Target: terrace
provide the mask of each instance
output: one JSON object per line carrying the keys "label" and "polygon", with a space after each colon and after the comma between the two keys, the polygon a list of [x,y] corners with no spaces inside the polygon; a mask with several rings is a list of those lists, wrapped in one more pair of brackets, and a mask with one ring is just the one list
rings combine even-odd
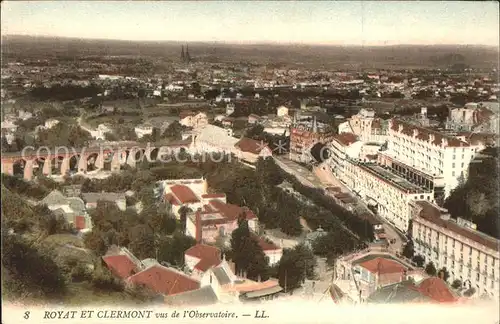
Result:
{"label": "terrace", "polygon": [[385,180],[396,187],[408,193],[416,193],[427,192],[427,190],[407,180],[376,164],[368,163],[359,164],[361,168],[376,176]]}

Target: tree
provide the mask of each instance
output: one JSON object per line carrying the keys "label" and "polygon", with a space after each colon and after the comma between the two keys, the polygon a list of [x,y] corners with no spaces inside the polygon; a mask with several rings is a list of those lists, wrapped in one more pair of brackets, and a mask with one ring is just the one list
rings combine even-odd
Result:
{"label": "tree", "polygon": [[292,249],[285,249],[282,257],[278,265],[278,275],[280,286],[284,287],[288,291],[295,289],[301,286],[305,279],[312,279],[314,276],[314,270],[316,266],[316,261],[311,250],[301,243]]}
{"label": "tree", "polygon": [[66,280],[61,270],[51,258],[36,247],[33,244],[17,234],[7,234],[4,227],[2,227],[2,269],[4,277],[4,283],[3,287],[4,291],[9,297],[18,298],[23,298],[27,296],[36,297],[55,297],[63,295],[66,290]]}
{"label": "tree", "polygon": [[152,258],[156,258],[156,243],[155,236],[153,230],[147,225],[143,224],[139,224],[130,229],[129,236],[129,243],[128,247],[137,258],[141,259]]}
{"label": "tree", "polygon": [[422,267],[424,265],[425,259],[420,255],[415,255],[412,259],[413,263],[414,261],[415,263],[418,267]]}
{"label": "tree", "polygon": [[434,262],[430,262],[426,265],[425,270],[425,271],[428,275],[432,276],[436,276],[437,272],[437,270],[433,263]]}
{"label": "tree", "polygon": [[412,240],[409,240],[405,245],[402,252],[403,256],[404,256],[409,259],[412,259],[414,255],[414,245]]}
{"label": "tree", "polygon": [[166,139],[175,140],[179,140],[183,137],[181,137],[183,131],[186,128],[177,121],[174,121],[167,127],[161,136],[161,138]]}
{"label": "tree", "polygon": [[318,237],[312,244],[314,254],[327,258],[330,262],[337,257],[347,251],[353,250],[356,245],[356,241],[352,238],[348,236],[342,235],[342,233],[338,231],[328,232],[326,235]]}
{"label": "tree", "polygon": [[180,207],[178,212],[180,217],[180,226],[181,228],[185,228],[186,223],[186,219],[187,215],[188,214],[193,211],[188,207],[186,206],[181,206],[183,207]]}
{"label": "tree", "polygon": [[437,273],[438,277],[439,277],[445,281],[447,281],[448,280],[450,275],[449,274],[448,269],[447,271],[446,267],[444,267],[440,269]]}
{"label": "tree", "polygon": [[189,236],[187,236],[180,232],[175,232],[172,237],[166,237],[161,239],[159,243],[158,250],[158,262],[166,262],[171,265],[181,267],[184,265],[184,252],[188,249],[196,244],[196,240]]}
{"label": "tree", "polygon": [[461,288],[462,287],[462,283],[459,279],[455,279],[451,285],[452,288],[457,290]]}
{"label": "tree", "polygon": [[233,231],[231,237],[231,250],[229,254],[230,258],[236,265],[236,273],[246,273],[247,277],[252,280],[259,280],[257,279],[268,280],[269,272],[268,260],[258,242],[256,237],[250,231],[247,220],[240,218],[238,224],[238,228]]}

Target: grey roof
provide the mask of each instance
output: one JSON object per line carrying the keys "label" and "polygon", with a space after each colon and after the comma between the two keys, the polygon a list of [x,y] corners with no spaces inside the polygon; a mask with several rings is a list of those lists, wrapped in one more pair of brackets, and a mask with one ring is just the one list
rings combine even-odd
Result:
{"label": "grey roof", "polygon": [[213,268],[212,270],[218,281],[220,285],[222,285],[229,284],[231,281],[229,277],[225,271],[222,267],[215,267],[217,268]]}
{"label": "grey roof", "polygon": [[68,205],[76,213],[80,214],[85,213],[85,205],[82,199],[75,197],[68,197],[64,196],[61,192],[57,190],[54,190],[49,194],[39,202],[48,206],[61,205]]}
{"label": "grey roof", "polygon": [[88,203],[95,203],[101,200],[104,201],[116,202],[114,201],[125,199],[125,194],[123,193],[117,193],[104,192],[100,193],[83,193],[82,196],[84,201]]}
{"label": "grey roof", "polygon": [[215,293],[210,285],[208,285],[198,289],[165,297],[165,304],[174,306],[189,305],[194,305],[198,306],[207,305],[211,305],[217,303],[218,299]]}
{"label": "grey roof", "polygon": [[278,286],[271,287],[255,291],[248,292],[243,295],[246,298],[257,298],[266,296],[278,293],[282,291],[284,289],[278,285]]}
{"label": "grey roof", "polygon": [[67,197],[64,196],[61,192],[57,190],[54,190],[48,194],[45,198],[41,200],[41,203],[49,206],[52,205],[62,205],[67,204]]}
{"label": "grey roof", "polygon": [[373,303],[400,303],[425,300],[430,300],[428,297],[422,294],[417,290],[416,291],[414,283],[412,280],[408,280],[397,283],[383,287],[379,288],[368,297],[367,301]]}

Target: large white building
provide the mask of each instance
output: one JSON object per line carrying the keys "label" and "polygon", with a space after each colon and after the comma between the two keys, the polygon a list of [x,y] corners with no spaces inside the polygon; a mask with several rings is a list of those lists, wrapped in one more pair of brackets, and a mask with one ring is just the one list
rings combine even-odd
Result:
{"label": "large white building", "polygon": [[344,171],[347,163],[349,163],[348,159],[358,160],[360,156],[361,149],[363,144],[354,134],[350,133],[342,133],[334,136],[331,143],[329,148],[330,154],[328,161],[328,164],[332,173],[338,178],[344,178]]}
{"label": "large white building", "polygon": [[488,295],[498,299],[499,295],[500,261],[500,241],[486,235],[476,230],[474,224],[459,218],[457,220],[451,219],[447,211],[427,201],[414,201],[412,205],[413,222],[412,231],[415,253],[424,257],[426,262],[433,262],[437,269],[446,268],[450,275],[449,281],[460,280],[465,288],[474,288],[478,295]]}
{"label": "large white building", "polygon": [[390,124],[386,150],[379,152],[379,163],[415,183],[435,190],[436,186],[441,188],[443,197],[435,198],[440,200],[448,196],[459,183],[460,178],[467,179],[469,163],[474,159],[477,152],[485,147],[480,144],[474,145],[458,138],[402,121],[393,118],[389,123]]}
{"label": "large white building", "polygon": [[239,139],[231,136],[230,132],[223,128],[209,124],[198,130],[193,134],[190,149],[192,153],[217,152],[224,152],[228,154],[233,153],[235,144],[240,140]]}
{"label": "large white building", "polygon": [[423,199],[434,202],[434,196],[432,190],[415,184],[375,163],[364,163],[348,160],[343,173],[343,177],[338,178],[344,183],[357,195],[370,205],[376,208],[378,214],[404,233],[408,230],[411,217],[409,203],[414,200]]}

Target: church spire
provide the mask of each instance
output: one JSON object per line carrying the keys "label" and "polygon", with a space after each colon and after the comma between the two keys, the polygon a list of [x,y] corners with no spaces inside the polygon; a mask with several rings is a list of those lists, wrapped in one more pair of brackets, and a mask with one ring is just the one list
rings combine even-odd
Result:
{"label": "church spire", "polygon": [[189,49],[187,44],[186,47],[186,52],[185,59],[187,63],[189,63],[191,59],[189,52]]}
{"label": "church spire", "polygon": [[185,59],[184,44],[183,46],[182,44],[181,55],[181,61],[183,61],[184,63]]}

